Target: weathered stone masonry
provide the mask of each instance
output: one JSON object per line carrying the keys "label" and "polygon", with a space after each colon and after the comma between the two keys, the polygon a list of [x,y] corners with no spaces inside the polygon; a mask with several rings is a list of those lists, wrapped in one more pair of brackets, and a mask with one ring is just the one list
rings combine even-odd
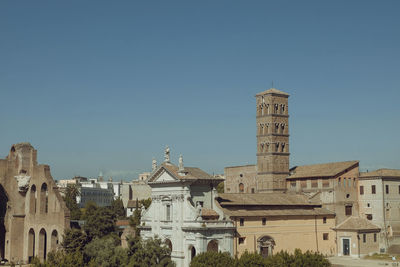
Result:
{"label": "weathered stone masonry", "polygon": [[0,159],[0,257],[15,262],[28,262],[34,255],[40,259],[45,259],[48,252],[57,248],[60,244],[62,235],[65,229],[69,227],[69,212],[50,173],[50,167],[47,165],[37,165],[37,151],[28,143],[19,143],[12,146],[8,156],[4,159]]}

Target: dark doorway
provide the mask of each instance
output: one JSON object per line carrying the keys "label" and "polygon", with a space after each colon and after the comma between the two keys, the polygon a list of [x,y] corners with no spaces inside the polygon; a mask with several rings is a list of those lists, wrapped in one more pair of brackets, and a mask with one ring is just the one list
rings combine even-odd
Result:
{"label": "dark doorway", "polygon": [[5,218],[7,209],[7,205],[8,199],[4,189],[1,184],[0,186],[0,259],[4,259],[5,255],[5,241],[6,231],[4,223],[5,223]]}
{"label": "dark doorway", "polygon": [[346,256],[350,255],[350,240],[346,238],[344,239],[343,240],[343,255],[347,255]]}

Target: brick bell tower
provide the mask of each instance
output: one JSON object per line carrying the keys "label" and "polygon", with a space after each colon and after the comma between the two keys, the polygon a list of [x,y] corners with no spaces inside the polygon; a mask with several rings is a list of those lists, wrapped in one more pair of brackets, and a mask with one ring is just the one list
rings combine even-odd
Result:
{"label": "brick bell tower", "polygon": [[267,90],[256,95],[257,111],[256,119],[257,125],[257,174],[256,178],[257,182],[257,192],[263,192],[282,191],[286,190],[286,178],[289,174],[289,129],[288,100],[289,94],[273,88]]}

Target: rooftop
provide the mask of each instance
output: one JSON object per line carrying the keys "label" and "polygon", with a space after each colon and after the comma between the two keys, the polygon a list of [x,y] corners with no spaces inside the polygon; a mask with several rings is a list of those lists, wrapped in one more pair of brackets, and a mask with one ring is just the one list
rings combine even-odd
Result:
{"label": "rooftop", "polygon": [[254,194],[234,193],[220,193],[218,201],[223,206],[249,205],[256,206],[282,206],[305,205],[316,205],[308,202],[308,198],[304,195],[300,194],[288,193],[258,193]]}
{"label": "rooftop", "polygon": [[361,172],[360,174],[360,178],[367,177],[399,177],[400,179],[400,170],[398,169],[379,169],[374,171],[368,172]]}
{"label": "rooftop", "polygon": [[367,220],[363,218],[352,216],[351,216],[341,223],[335,228],[333,229],[338,230],[355,230],[359,231],[366,230],[380,230],[380,227],[377,226],[373,224]]}
{"label": "rooftop", "polygon": [[289,175],[288,179],[298,178],[321,177],[332,177],[337,175],[351,168],[358,166],[359,161],[346,161],[344,162],[337,162],[320,164],[308,165],[299,166],[293,167],[290,171],[291,174]]}
{"label": "rooftop", "polygon": [[276,94],[280,95],[289,96],[289,94],[285,92],[279,90],[275,88],[271,88],[267,90],[256,94],[256,96],[266,95],[269,94]]}
{"label": "rooftop", "polygon": [[173,164],[163,162],[159,167],[149,178],[149,182],[154,181],[154,180],[163,169],[164,169],[177,180],[218,180],[222,181],[225,179],[221,178],[212,176],[207,173],[199,168],[195,167],[184,167],[183,172],[179,172],[179,167]]}

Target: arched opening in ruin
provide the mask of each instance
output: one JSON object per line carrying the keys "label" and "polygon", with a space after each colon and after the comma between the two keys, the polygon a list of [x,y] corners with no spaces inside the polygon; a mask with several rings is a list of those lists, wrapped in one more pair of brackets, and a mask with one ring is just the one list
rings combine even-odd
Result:
{"label": "arched opening in ruin", "polygon": [[0,185],[0,259],[4,259],[5,255],[5,239],[6,235],[5,222],[5,217],[6,215],[8,198],[6,193],[2,185]]}
{"label": "arched opening in ruin", "polygon": [[36,212],[37,201],[37,197],[36,186],[32,184],[30,192],[30,195],[29,200],[30,198],[29,206],[29,210],[31,214],[37,213]]}
{"label": "arched opening in ruin", "polygon": [[218,252],[218,241],[216,240],[212,240],[208,243],[207,248],[207,252],[211,251],[214,252]]}
{"label": "arched opening in ruin", "polygon": [[33,229],[32,228],[29,230],[28,237],[28,258],[29,264],[35,255],[35,233]]}
{"label": "arched opening in ruin", "polygon": [[47,213],[48,211],[48,191],[47,184],[45,183],[43,183],[41,187],[40,196],[40,213]]}
{"label": "arched opening in ruin", "polygon": [[38,253],[39,259],[46,259],[47,249],[47,234],[45,230],[45,229],[42,228],[39,233],[39,251]]}
{"label": "arched opening in ruin", "polygon": [[55,230],[54,229],[51,235],[51,250],[56,250],[59,243],[58,234],[59,233]]}

